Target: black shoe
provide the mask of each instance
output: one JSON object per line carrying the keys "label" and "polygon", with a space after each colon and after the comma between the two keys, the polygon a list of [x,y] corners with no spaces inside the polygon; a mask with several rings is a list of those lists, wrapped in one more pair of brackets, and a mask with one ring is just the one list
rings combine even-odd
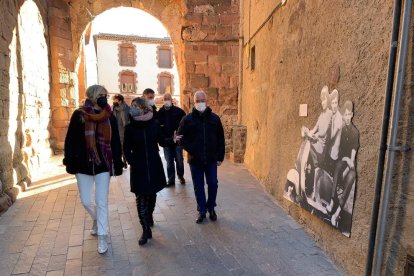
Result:
{"label": "black shoe", "polygon": [[217,219],[217,215],[214,209],[210,211],[209,212],[209,217],[212,221],[216,221]]}
{"label": "black shoe", "polygon": [[147,243],[148,239],[147,235],[144,234],[144,232],[141,236],[141,238],[139,240],[139,245],[143,245]]}
{"label": "black shoe", "polygon": [[143,245],[147,243],[148,239],[151,239],[152,237],[152,232],[149,226],[143,227],[143,232],[139,240],[139,245]]}
{"label": "black shoe", "polygon": [[206,217],[206,215],[204,214],[199,214],[197,219],[196,222],[197,224],[201,224]]}
{"label": "black shoe", "polygon": [[175,182],[167,182],[167,185],[165,186],[170,187],[175,185]]}
{"label": "black shoe", "polygon": [[178,176],[180,183],[180,184],[184,185],[186,182],[183,176]]}

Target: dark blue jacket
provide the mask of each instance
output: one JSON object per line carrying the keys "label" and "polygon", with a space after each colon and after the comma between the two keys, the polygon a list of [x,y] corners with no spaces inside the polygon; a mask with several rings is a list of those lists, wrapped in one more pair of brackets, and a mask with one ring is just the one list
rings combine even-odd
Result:
{"label": "dark blue jacket", "polygon": [[187,152],[188,154],[188,163],[200,165],[205,165],[210,163],[224,160],[225,152],[225,140],[223,127],[219,116],[214,113],[208,106],[207,109],[202,113],[193,108],[192,112],[184,117],[181,122],[179,127],[178,134],[183,136],[180,143]]}

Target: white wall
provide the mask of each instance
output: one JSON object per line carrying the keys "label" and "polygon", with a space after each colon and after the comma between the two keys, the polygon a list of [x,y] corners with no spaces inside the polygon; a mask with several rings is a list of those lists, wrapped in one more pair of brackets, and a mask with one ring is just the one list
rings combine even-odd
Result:
{"label": "white wall", "polygon": [[109,93],[120,93],[119,80],[119,73],[124,70],[131,70],[137,73],[137,94],[140,95],[145,88],[152,88],[158,95],[158,81],[157,77],[160,72],[170,72],[173,76],[173,87],[174,85],[173,95],[179,96],[180,92],[179,77],[175,59],[173,63],[173,68],[159,68],[157,62],[157,48],[158,44],[150,44],[133,42],[137,51],[136,67],[122,66],[119,65],[118,54],[118,46],[122,41],[97,40],[97,56],[98,78],[98,84],[105,86]]}

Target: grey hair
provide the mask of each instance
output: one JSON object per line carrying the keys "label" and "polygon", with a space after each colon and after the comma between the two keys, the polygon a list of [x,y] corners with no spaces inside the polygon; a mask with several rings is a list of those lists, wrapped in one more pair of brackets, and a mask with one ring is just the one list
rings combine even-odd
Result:
{"label": "grey hair", "polygon": [[195,98],[199,95],[204,95],[207,100],[207,95],[203,90],[199,90],[197,91],[196,91],[194,95],[194,99],[197,99]]}
{"label": "grey hair", "polygon": [[146,113],[150,111],[152,111],[152,107],[148,104],[148,102],[145,98],[141,97],[136,97],[138,98],[134,98],[131,103],[135,103],[138,107],[144,111],[144,113]]}
{"label": "grey hair", "polygon": [[86,91],[86,97],[90,100],[96,99],[98,96],[100,94],[104,92],[104,93],[108,93],[107,92],[106,88],[100,85],[91,85],[93,86],[89,86]]}

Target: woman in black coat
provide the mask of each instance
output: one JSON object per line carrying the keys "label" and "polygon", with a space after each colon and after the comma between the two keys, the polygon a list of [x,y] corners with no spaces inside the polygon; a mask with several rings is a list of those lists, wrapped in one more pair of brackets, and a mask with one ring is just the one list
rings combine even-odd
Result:
{"label": "woman in black coat", "polygon": [[147,240],[152,238],[152,233],[150,227],[154,224],[152,215],[155,207],[156,199],[156,193],[163,189],[166,185],[166,180],[162,163],[159,153],[158,143],[163,146],[166,142],[162,135],[161,129],[158,121],[153,118],[154,116],[151,108],[145,99],[141,98],[137,98],[132,101],[130,111],[130,124],[126,126],[124,136],[123,150],[127,161],[130,165],[130,180],[131,192],[136,193],[136,201],[139,219],[143,229],[143,233],[139,241],[140,245],[146,244]]}
{"label": "woman in black coat", "polygon": [[[93,225],[90,231],[92,235],[98,235],[98,253],[104,253],[108,250],[107,242],[108,216],[108,197],[110,176],[117,175],[121,175],[123,167],[121,146],[116,119],[112,114],[111,109],[107,102],[107,98],[108,94],[106,89],[99,85],[93,85],[86,90],[86,97],[85,104],[78,109],[72,114],[65,141],[63,165],[66,165],[66,172],[76,175],[80,198],[83,205],[93,219]],[[93,202],[91,195],[95,187],[95,202]]]}

